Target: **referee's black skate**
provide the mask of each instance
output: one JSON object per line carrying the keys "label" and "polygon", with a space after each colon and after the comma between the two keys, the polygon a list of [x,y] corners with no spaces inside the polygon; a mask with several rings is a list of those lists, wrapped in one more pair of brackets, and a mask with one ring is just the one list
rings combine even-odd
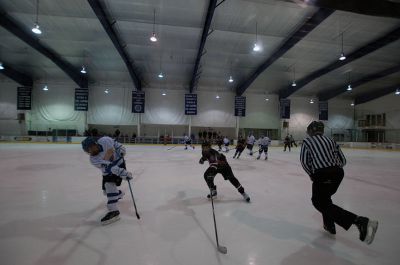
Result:
{"label": "referee's black skate", "polygon": [[359,238],[361,241],[367,243],[365,244],[370,244],[373,242],[375,234],[377,230],[378,226],[378,221],[372,221],[370,220],[366,217],[358,216],[354,222],[354,223],[357,227],[360,233]]}
{"label": "referee's black skate", "polygon": [[246,202],[250,202],[250,198],[248,194],[244,192],[243,191],[242,195]]}
{"label": "referee's black skate", "polygon": [[120,216],[120,212],[118,210],[116,211],[112,211],[107,213],[101,220],[101,224],[104,225],[110,224],[114,222],[119,220],[120,219],[119,214]]}

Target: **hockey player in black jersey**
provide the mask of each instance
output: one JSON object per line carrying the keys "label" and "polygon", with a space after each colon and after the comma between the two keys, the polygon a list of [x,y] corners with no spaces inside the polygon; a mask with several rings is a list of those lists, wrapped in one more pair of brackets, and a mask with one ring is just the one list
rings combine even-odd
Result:
{"label": "hockey player in black jersey", "polygon": [[235,158],[239,159],[239,158],[241,154],[245,148],[245,139],[241,136],[240,135],[237,143],[235,155],[232,157]]}
{"label": "hockey player in black jersey", "polygon": [[211,144],[208,142],[204,142],[202,145],[202,156],[199,162],[202,165],[205,161],[209,161],[209,165],[208,169],[204,172],[204,178],[207,184],[210,189],[210,193],[207,197],[213,196],[213,197],[217,195],[217,190],[214,181],[215,176],[219,173],[223,176],[225,180],[229,180],[232,184],[239,192],[247,202],[250,202],[250,198],[248,194],[244,190],[244,189],[240,183],[234,175],[230,166],[227,161],[225,156],[217,151],[211,148]]}

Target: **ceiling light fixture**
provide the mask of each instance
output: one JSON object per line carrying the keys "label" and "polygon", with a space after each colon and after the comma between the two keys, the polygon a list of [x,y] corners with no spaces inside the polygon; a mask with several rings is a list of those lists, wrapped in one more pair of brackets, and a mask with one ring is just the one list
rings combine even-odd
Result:
{"label": "ceiling light fixture", "polygon": [[395,95],[400,95],[400,89],[396,89]]}
{"label": "ceiling light fixture", "polygon": [[295,68],[293,65],[293,78],[292,87],[296,87],[297,85],[295,79],[296,81],[295,74]]}
{"label": "ceiling light fixture", "polygon": [[159,78],[163,78],[164,76],[162,72],[161,71],[158,75]]}
{"label": "ceiling light fixture", "polygon": [[155,31],[155,12],[156,12],[154,8],[153,17],[153,28],[152,37],[151,35],[150,39],[152,42],[157,42],[157,39]]}
{"label": "ceiling light fixture", "polygon": [[353,106],[355,105],[353,101],[350,105]]}
{"label": "ceiling light fixture", "polygon": [[2,62],[0,62],[0,70],[1,70],[5,69]]}
{"label": "ceiling light fixture", "polygon": [[48,91],[49,90],[47,85],[45,85],[42,90],[44,91]]}
{"label": "ceiling light fixture", "polygon": [[163,91],[162,96],[166,96],[166,93],[164,92]]}
{"label": "ceiling light fixture", "polygon": [[83,74],[86,74],[87,72],[84,65],[83,67],[82,65],[82,68],[80,72]]}
{"label": "ceiling light fixture", "polygon": [[341,48],[341,56],[340,54],[339,60],[342,61],[346,59],[346,56],[344,55],[343,44],[343,31],[341,35],[342,39]]}
{"label": "ceiling light fixture", "polygon": [[312,99],[311,98],[309,103],[311,104],[314,104],[314,100]]}
{"label": "ceiling light fixture", "polygon": [[347,91],[352,91],[352,88],[350,83],[347,88]]}
{"label": "ceiling light fixture", "polygon": [[232,83],[234,81],[232,77],[233,76],[230,76],[228,81],[230,82],[228,83]]}
{"label": "ceiling light fixture", "polygon": [[256,40],[253,47],[253,51],[257,52],[261,51],[261,47],[258,43],[258,34],[257,21],[256,23]]}
{"label": "ceiling light fixture", "polygon": [[220,97],[217,93],[216,98],[216,99],[220,99]]}
{"label": "ceiling light fixture", "polygon": [[107,89],[109,88],[105,89],[104,93],[108,94],[109,93],[109,89]]}
{"label": "ceiling light fixture", "polygon": [[40,27],[38,21],[39,4],[39,0],[37,0],[36,3],[36,20],[34,24],[34,28],[33,26],[32,31],[33,32],[36,34],[40,35],[43,32],[40,29]]}

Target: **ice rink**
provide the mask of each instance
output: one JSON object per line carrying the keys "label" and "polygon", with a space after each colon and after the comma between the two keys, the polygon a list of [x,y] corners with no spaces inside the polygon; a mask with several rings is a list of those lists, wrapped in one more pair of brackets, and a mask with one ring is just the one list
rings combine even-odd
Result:
{"label": "ice rink", "polygon": [[224,181],[220,174],[216,178],[219,196],[215,203],[220,242],[229,252],[225,255],[216,252],[211,203],[206,197],[208,189],[202,176],[208,165],[199,165],[200,149],[185,150],[180,146],[167,150],[172,146],[127,146],[127,168],[135,173],[133,189],[141,220],[136,219],[127,183],[123,182],[122,189],[127,193],[120,203],[121,221],[102,227],[98,221],[106,213],[105,200],[101,190],[101,172],[89,164],[88,157],[77,144],[0,144],[0,256],[1,264],[12,265],[36,264],[41,265],[67,264],[86,265],[96,264],[173,265],[212,265],[216,264],[237,265],[356,265],[398,265],[400,258],[400,152],[343,149],[349,163],[345,168],[345,179],[333,199],[336,204],[356,213],[379,220],[379,228],[373,243],[369,246],[358,240],[358,231],[354,226],[347,232],[337,226],[337,237],[330,237],[322,228],[322,217],[311,204],[311,182],[299,163],[299,148],[295,148],[289,153],[277,147],[270,148],[269,161],[257,160],[244,152],[240,160],[232,160],[233,150],[226,154],[234,172],[252,199],[251,204],[246,203],[230,183]]}

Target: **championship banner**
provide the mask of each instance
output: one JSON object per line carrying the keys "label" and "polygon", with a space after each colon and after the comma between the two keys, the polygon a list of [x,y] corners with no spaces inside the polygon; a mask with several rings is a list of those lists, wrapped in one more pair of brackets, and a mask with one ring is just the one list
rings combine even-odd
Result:
{"label": "championship banner", "polygon": [[320,101],[319,104],[319,120],[322,120],[327,121],[328,119],[328,102],[326,101]]}
{"label": "championship banner", "polygon": [[17,90],[17,110],[31,110],[31,104],[32,92],[32,88],[30,87],[18,87]]}
{"label": "championship banner", "polygon": [[281,119],[290,119],[290,99],[280,99],[280,111]]}
{"label": "championship banner", "polygon": [[185,94],[185,115],[197,115],[197,94]]}
{"label": "championship banner", "polygon": [[132,113],[144,113],[145,105],[145,93],[143,92],[132,91]]}
{"label": "championship banner", "polygon": [[240,96],[235,96],[235,116],[237,116],[244,117],[246,114],[246,97]]}
{"label": "championship banner", "polygon": [[89,93],[87,88],[76,88],[75,91],[75,97],[74,110],[77,111],[88,111],[88,97]]}

